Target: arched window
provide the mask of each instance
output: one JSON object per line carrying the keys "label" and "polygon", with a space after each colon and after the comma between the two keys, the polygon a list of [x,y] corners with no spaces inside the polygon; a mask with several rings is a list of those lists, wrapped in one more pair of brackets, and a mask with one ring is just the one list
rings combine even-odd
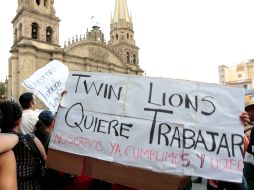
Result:
{"label": "arched window", "polygon": [[32,39],[38,39],[38,28],[39,28],[37,23],[33,22],[35,23],[32,23]]}
{"label": "arched window", "polygon": [[14,43],[18,42],[17,41],[17,28],[15,28],[14,33]]}
{"label": "arched window", "polygon": [[44,7],[48,7],[48,0],[44,0]]}
{"label": "arched window", "polygon": [[118,34],[116,34],[116,40],[118,40]]}
{"label": "arched window", "polygon": [[127,52],[127,63],[130,63],[130,54],[131,53]]}
{"label": "arched window", "polygon": [[137,60],[136,62],[136,54],[133,54],[133,64],[136,64]]}
{"label": "arched window", "polygon": [[129,39],[129,33],[127,33],[127,39]]}
{"label": "arched window", "polygon": [[46,42],[51,42],[52,40],[52,35],[53,31],[51,27],[47,27],[46,30]]}
{"label": "arched window", "polygon": [[40,0],[36,0],[37,5],[39,6],[40,4]]}

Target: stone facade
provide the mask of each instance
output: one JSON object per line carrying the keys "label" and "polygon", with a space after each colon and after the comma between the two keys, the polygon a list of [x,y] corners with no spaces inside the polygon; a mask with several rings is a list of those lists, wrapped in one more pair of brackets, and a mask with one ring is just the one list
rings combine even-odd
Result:
{"label": "stone facade", "polygon": [[250,90],[254,88],[254,82],[253,84],[254,78],[254,60],[248,60],[248,61],[240,63],[231,67],[223,65],[219,66],[219,81],[220,83],[232,86],[243,87],[247,90]]}
{"label": "stone facade", "polygon": [[26,90],[21,85],[21,81],[27,78],[38,69],[42,67],[52,60],[59,60],[68,66],[70,70],[88,71],[97,72],[117,73],[137,75],[143,75],[143,71],[139,65],[139,58],[138,53],[139,49],[135,43],[132,19],[129,15],[125,0],[116,0],[115,14],[112,18],[110,26],[110,41],[106,43],[102,32],[99,26],[95,26],[83,36],[77,36],[70,41],[66,42],[63,48],[59,46],[59,25],[60,19],[55,15],[54,0],[18,0],[18,6],[17,13],[12,22],[13,26],[13,45],[11,49],[12,54],[9,60],[8,91],[8,96],[17,100],[20,94]]}

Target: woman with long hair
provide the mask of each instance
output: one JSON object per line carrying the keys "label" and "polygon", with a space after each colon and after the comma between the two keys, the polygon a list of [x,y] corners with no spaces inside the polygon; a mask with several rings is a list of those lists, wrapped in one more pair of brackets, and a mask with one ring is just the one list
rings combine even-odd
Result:
{"label": "woman with long hair", "polygon": [[30,145],[32,141],[37,148],[39,149],[40,155],[44,159],[46,159],[46,155],[45,150],[41,142],[32,134],[25,135],[20,132],[22,114],[22,110],[20,106],[14,101],[5,100],[0,102],[0,128],[2,133],[11,133],[16,135],[19,139],[18,143],[14,146],[13,151],[15,155],[16,161],[17,182],[19,190],[41,190],[41,186],[38,175],[37,176],[38,170],[37,163],[38,157],[33,151]]}

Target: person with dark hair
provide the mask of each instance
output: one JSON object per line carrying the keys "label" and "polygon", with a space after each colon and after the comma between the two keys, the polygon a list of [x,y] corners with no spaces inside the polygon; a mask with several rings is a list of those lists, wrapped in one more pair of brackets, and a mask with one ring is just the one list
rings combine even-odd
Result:
{"label": "person with dark hair", "polygon": [[[44,110],[39,114],[38,119],[39,119],[36,124],[34,129],[34,133],[37,138],[41,141],[46,151],[46,153],[48,152],[48,148],[51,136],[51,133],[54,127],[55,119],[55,115],[53,115],[51,111],[47,110]],[[63,182],[61,177],[58,171],[48,168],[45,171],[45,175],[42,180],[41,185],[42,183],[42,189],[45,190],[62,190],[63,188]]]}
{"label": "person with dark hair", "polygon": [[35,125],[38,120],[38,114],[35,110],[36,106],[36,102],[35,97],[33,94],[34,93],[27,92],[25,93],[23,93],[19,98],[19,102],[22,107],[23,111],[22,122],[21,128],[21,132],[24,134],[29,134],[33,132],[34,128]]}
{"label": "person with dark hair", "polygon": [[51,111],[47,110],[44,110],[39,114],[38,119],[39,119],[35,125],[34,129],[34,133],[37,138],[41,141],[46,151],[46,153],[48,152],[48,148],[51,136],[51,133],[54,127],[55,119],[55,115],[53,115]]}
{"label": "person with dark hair", "polygon": [[[66,189],[64,190],[85,189],[83,190],[90,189],[94,189],[96,188],[92,188],[93,182],[93,181],[90,176],[85,176],[84,174],[84,170],[82,170],[82,172],[81,176],[77,176],[65,173],[64,173],[62,177],[60,175],[58,171],[51,169],[47,168],[45,177],[43,179],[42,185],[42,189],[49,190],[59,190]],[[55,115],[53,115],[51,111],[47,110],[45,110],[40,113],[38,117],[39,119],[36,124],[35,126],[34,133],[36,136],[42,143],[47,153],[50,140],[52,130],[53,130],[55,122]]]}
{"label": "person with dark hair", "polygon": [[15,155],[16,161],[17,180],[18,188],[20,190],[28,190],[26,189],[40,190],[41,187],[38,176],[36,175],[38,172],[37,164],[38,156],[33,152],[29,142],[30,138],[36,148],[39,152],[41,157],[43,157],[46,161],[46,155],[45,150],[41,142],[32,134],[25,135],[20,132],[22,113],[22,109],[17,103],[13,101],[6,100],[0,102],[0,113],[1,117],[0,122],[1,133],[11,133],[17,135],[19,139],[19,141],[13,149]]}
{"label": "person with dark hair", "polygon": [[1,132],[4,133],[8,133],[13,131],[13,129],[19,128],[21,123],[22,114],[22,110],[20,106],[15,102],[14,101],[2,100],[4,101],[0,101],[0,124]]}

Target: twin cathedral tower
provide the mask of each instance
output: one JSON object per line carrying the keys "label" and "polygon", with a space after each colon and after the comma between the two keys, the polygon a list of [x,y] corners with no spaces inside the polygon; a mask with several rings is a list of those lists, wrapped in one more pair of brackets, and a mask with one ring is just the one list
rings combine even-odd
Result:
{"label": "twin cathedral tower", "polygon": [[114,14],[111,19],[110,30],[110,38],[109,43],[105,41],[104,35],[99,26],[94,25],[91,30],[86,32],[83,36],[78,36],[70,41],[61,48],[59,44],[59,26],[60,20],[56,15],[54,7],[54,0],[18,0],[18,7],[16,15],[12,21],[13,27],[13,44],[10,51],[11,55],[9,60],[8,91],[8,96],[18,100],[19,95],[26,90],[21,86],[21,82],[37,70],[53,60],[59,60],[68,66],[69,70],[73,70],[97,72],[117,73],[137,75],[142,75],[143,71],[139,65],[139,49],[135,43],[132,19],[128,11],[126,0],[116,0]]}

